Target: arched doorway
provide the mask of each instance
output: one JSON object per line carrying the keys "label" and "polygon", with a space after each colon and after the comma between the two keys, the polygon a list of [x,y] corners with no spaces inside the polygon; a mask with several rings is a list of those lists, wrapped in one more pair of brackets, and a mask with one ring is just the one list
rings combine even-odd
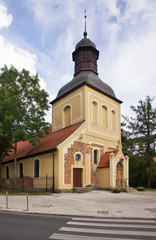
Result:
{"label": "arched doorway", "polygon": [[118,162],[116,169],[116,187],[120,188],[123,187],[123,164],[120,162]]}

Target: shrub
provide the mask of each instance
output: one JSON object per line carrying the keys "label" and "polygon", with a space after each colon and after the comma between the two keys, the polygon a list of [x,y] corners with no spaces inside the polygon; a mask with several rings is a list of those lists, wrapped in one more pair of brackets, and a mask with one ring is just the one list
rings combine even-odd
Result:
{"label": "shrub", "polygon": [[121,189],[117,188],[115,188],[111,191],[114,193],[120,193],[121,191]]}
{"label": "shrub", "polygon": [[140,191],[145,191],[144,187],[137,187],[137,190]]}

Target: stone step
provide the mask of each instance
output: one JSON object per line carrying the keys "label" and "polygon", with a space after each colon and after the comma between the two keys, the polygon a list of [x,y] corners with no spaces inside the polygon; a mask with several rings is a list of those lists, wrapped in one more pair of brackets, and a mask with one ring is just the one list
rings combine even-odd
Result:
{"label": "stone step", "polygon": [[92,191],[88,188],[84,187],[74,187],[72,190],[73,193],[82,193],[89,192]]}
{"label": "stone step", "polygon": [[127,192],[136,192],[137,190],[136,189],[132,187],[128,187],[127,189],[126,187]]}

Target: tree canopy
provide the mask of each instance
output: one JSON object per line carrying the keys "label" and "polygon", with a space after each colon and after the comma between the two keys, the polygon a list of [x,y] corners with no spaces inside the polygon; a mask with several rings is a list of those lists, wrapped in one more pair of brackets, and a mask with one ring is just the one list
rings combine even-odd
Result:
{"label": "tree canopy", "polygon": [[[45,136],[45,134],[48,134],[49,124],[45,120],[46,111],[49,109],[48,100],[48,95],[46,91],[40,88],[39,79],[39,75],[31,76],[29,71],[25,70],[19,71],[14,67],[12,65],[9,69],[6,65],[0,70],[0,158],[2,159],[3,156],[9,152],[11,148],[14,148],[16,155],[17,141],[25,141],[27,140],[34,144],[38,142],[40,138]],[[16,171],[15,176],[16,178]]]}
{"label": "tree canopy", "polygon": [[[146,186],[151,187],[151,180],[153,176],[155,176],[156,167],[154,161],[155,152],[156,130],[156,109],[151,105],[154,99],[147,96],[145,101],[140,100],[137,106],[129,106],[135,114],[135,117],[124,117],[125,122],[121,124],[123,125],[122,131],[122,135],[123,149],[124,153],[129,155],[133,163],[132,165],[130,161],[130,171],[131,175],[134,175],[132,169],[136,172],[137,171],[141,173],[142,169],[142,175],[144,180],[142,181]],[[132,167],[137,165],[138,167],[134,168]],[[141,178],[138,176],[139,180]]]}

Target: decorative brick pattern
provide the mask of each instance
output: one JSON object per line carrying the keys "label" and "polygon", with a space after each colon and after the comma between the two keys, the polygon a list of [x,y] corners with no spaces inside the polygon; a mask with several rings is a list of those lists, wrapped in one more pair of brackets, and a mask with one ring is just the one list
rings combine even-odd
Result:
{"label": "decorative brick pattern", "polygon": [[[90,154],[90,158],[91,174],[91,183],[92,185],[96,185],[97,183],[97,179],[98,173],[94,168],[92,152],[93,154],[93,145],[88,146],[90,145],[81,142],[75,141],[73,145],[71,145],[70,149],[69,147],[66,155],[65,153],[64,159],[65,157],[64,165],[65,163],[64,170],[65,168],[64,180],[65,184],[71,184],[71,166],[75,164],[74,155],[76,152],[80,152],[83,156],[82,166],[84,166],[86,165],[86,161],[85,157],[86,153],[89,154]],[[102,145],[100,145],[96,144],[96,147],[99,147],[100,153],[100,158],[104,153],[104,149],[103,151]]]}
{"label": "decorative brick pattern", "polygon": [[68,148],[68,151],[66,155],[65,153],[65,167],[64,165],[65,169],[65,184],[71,184],[71,165],[74,165],[75,161],[74,159],[74,155],[76,152],[80,152],[83,156],[82,166],[85,166],[85,145],[87,144],[83,144],[85,143],[75,141],[73,145],[72,144],[70,148]]}

